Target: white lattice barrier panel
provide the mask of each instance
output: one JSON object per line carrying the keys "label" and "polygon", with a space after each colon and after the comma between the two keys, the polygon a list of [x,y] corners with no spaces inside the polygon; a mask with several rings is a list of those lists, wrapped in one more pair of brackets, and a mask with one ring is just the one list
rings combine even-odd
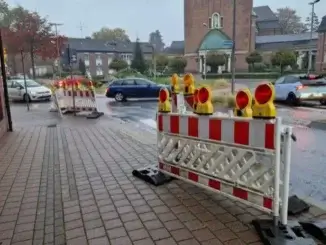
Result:
{"label": "white lattice barrier panel", "polygon": [[97,111],[97,108],[95,98],[95,93],[92,91],[85,91],[79,90],[74,92],[75,105],[74,107],[73,100],[73,92],[71,91],[65,91],[63,92],[64,96],[65,106],[66,110],[71,111]]}
{"label": "white lattice barrier panel", "polygon": [[61,88],[60,88],[55,91],[55,95],[57,99],[59,108],[65,108],[66,104],[65,106],[66,102],[64,96],[64,90]]}
{"label": "white lattice barrier panel", "polygon": [[273,121],[257,120],[252,119],[189,115],[169,114],[158,114],[158,138],[159,166],[162,172],[198,185],[207,189],[219,192],[230,197],[247,203],[264,211],[271,212],[273,206],[275,155],[274,139],[275,137],[275,125]]}

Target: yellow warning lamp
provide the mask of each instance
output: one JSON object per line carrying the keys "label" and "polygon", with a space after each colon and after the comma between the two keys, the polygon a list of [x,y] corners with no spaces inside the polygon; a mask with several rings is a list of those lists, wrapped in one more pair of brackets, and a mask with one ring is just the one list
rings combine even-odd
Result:
{"label": "yellow warning lamp", "polygon": [[88,81],[88,85],[87,83],[88,87],[88,89],[92,90],[93,92],[94,88],[93,83],[92,81]]}
{"label": "yellow warning lamp", "polygon": [[198,99],[198,95],[199,89],[198,88],[196,89],[195,90],[193,97],[194,95],[193,102],[194,100],[193,107],[195,113],[196,111],[199,100]]}
{"label": "yellow warning lamp", "polygon": [[184,85],[184,95],[193,95],[195,90],[194,78],[192,74],[187,74],[183,77]]}
{"label": "yellow warning lamp", "polygon": [[159,92],[159,97],[158,112],[167,113],[171,112],[171,106],[169,92],[167,88],[161,88]]}
{"label": "yellow warning lamp", "polygon": [[172,93],[176,93],[175,94],[179,93],[180,88],[179,85],[179,76],[177,74],[173,74],[171,78],[171,87]]}
{"label": "yellow warning lamp", "polygon": [[236,106],[234,110],[234,115],[240,117],[246,117],[251,118],[253,114],[252,107],[252,101],[253,99],[251,93],[249,89],[245,89],[241,90],[236,94],[235,101]]}
{"label": "yellow warning lamp", "polygon": [[276,108],[274,104],[275,91],[274,86],[270,83],[265,83],[267,84],[262,84],[257,87],[255,91],[255,102],[253,106],[252,105],[253,113],[253,118],[268,119],[272,119],[276,117]]}
{"label": "yellow warning lamp", "polygon": [[76,90],[80,90],[81,88],[81,82],[77,80],[75,82],[75,88]]}
{"label": "yellow warning lamp", "polygon": [[209,87],[204,86],[200,88],[199,87],[197,96],[198,100],[198,103],[196,107],[195,113],[199,115],[212,115],[214,110],[213,108],[212,101],[212,93]]}

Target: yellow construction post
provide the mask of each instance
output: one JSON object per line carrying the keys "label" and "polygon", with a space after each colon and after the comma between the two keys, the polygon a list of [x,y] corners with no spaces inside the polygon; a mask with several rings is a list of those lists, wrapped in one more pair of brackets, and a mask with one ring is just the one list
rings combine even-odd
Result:
{"label": "yellow construction post", "polygon": [[275,93],[275,89],[273,85],[270,83],[265,83],[267,84],[262,84],[257,87],[255,91],[255,102],[252,108],[253,110],[253,118],[268,119],[272,119],[276,117],[276,108],[274,104]]}
{"label": "yellow construction post", "polygon": [[186,76],[185,74],[183,78],[184,86],[184,95],[193,95],[195,91],[195,82],[194,78],[192,74],[186,74]]}
{"label": "yellow construction post", "polygon": [[169,92],[167,88],[161,88],[159,94],[158,112],[167,113],[171,112],[171,106]]}
{"label": "yellow construction post", "polygon": [[249,89],[242,89],[244,90],[240,90],[236,95],[235,100],[235,104],[234,115],[240,117],[247,117],[251,118],[253,114],[252,107],[252,102],[253,98],[251,93]]}
{"label": "yellow construction post", "polygon": [[171,87],[172,93],[178,94],[180,89],[179,82],[179,76],[177,74],[173,74],[171,78]]}
{"label": "yellow construction post", "polygon": [[212,93],[210,88],[206,86],[203,86],[198,89],[198,96],[197,94],[198,99],[198,103],[196,107],[195,113],[199,115],[212,115],[214,112],[214,110],[212,102]]}

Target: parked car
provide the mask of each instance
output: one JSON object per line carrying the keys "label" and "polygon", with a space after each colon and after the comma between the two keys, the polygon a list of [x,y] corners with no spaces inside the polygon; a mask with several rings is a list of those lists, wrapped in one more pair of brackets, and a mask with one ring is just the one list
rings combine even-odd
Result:
{"label": "parked car", "polygon": [[14,100],[35,101],[46,100],[50,100],[52,95],[51,90],[48,88],[40,84],[35,81],[30,79],[26,80],[27,93],[26,94],[25,84],[24,80],[20,79],[17,79],[13,80],[9,80],[7,81],[8,87],[8,91],[10,99]]}
{"label": "parked car", "polygon": [[326,79],[321,75],[308,75],[303,74],[299,75],[291,75],[283,76],[278,79],[274,82],[275,90],[275,101],[284,101],[292,105],[297,105],[301,103],[299,102],[306,101],[319,101],[322,105],[326,104]]}
{"label": "parked car", "polygon": [[114,98],[118,102],[126,101],[127,98],[158,98],[160,89],[165,86],[170,92],[170,85],[158,84],[154,82],[146,79],[140,78],[125,78],[123,79],[119,79],[115,80],[108,85],[106,93],[106,97],[110,98]]}

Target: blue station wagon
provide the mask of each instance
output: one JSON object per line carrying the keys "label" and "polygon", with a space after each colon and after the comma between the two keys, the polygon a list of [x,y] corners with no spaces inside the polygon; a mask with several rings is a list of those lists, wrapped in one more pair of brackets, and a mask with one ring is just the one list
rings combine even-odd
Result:
{"label": "blue station wagon", "polygon": [[152,81],[146,79],[140,78],[125,78],[123,79],[119,79],[115,80],[108,85],[106,93],[106,97],[110,98],[114,98],[116,101],[121,102],[125,101],[129,98],[158,98],[160,89],[165,86],[170,92],[170,86],[162,84],[157,84]]}

